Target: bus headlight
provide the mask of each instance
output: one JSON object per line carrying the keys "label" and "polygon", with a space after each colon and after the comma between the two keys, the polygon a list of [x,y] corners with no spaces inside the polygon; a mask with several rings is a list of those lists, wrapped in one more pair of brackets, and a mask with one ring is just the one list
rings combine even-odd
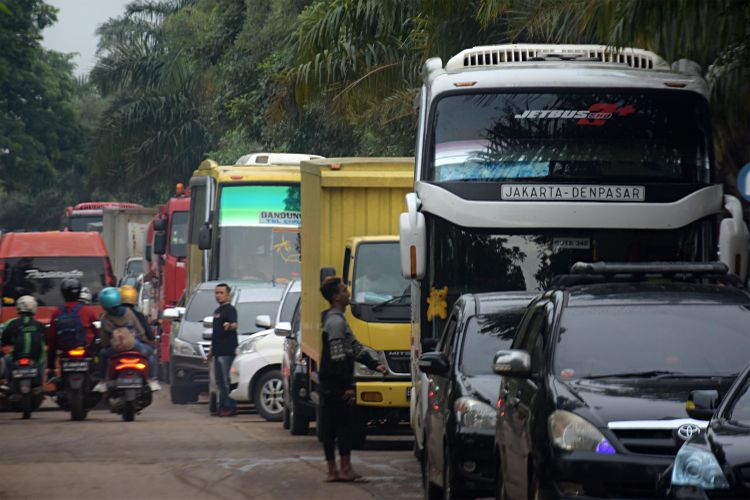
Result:
{"label": "bus headlight", "polygon": [[461,425],[468,428],[489,429],[494,429],[496,421],[496,409],[486,403],[470,397],[461,397],[456,400],[454,404],[457,420]]}
{"label": "bus headlight", "polygon": [[686,444],[681,447],[676,456],[673,467],[671,479],[672,485],[700,487],[707,490],[728,489],[730,486],[715,456],[709,451],[693,445]]}

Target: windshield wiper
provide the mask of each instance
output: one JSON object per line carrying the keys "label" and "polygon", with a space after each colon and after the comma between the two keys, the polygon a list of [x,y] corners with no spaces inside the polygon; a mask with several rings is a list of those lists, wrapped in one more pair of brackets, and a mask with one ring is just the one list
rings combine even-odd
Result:
{"label": "windshield wiper", "polygon": [[652,370],[650,371],[617,373],[598,375],[593,375],[581,377],[581,379],[593,380],[593,379],[616,378],[637,378],[658,379],[681,378],[727,378],[736,377],[737,374],[695,374],[680,372],[676,372],[665,370]]}
{"label": "windshield wiper", "polygon": [[389,299],[376,304],[372,306],[372,309],[375,310],[381,309],[382,307],[396,303],[401,301],[406,297],[410,296],[410,291],[408,290],[398,296]]}

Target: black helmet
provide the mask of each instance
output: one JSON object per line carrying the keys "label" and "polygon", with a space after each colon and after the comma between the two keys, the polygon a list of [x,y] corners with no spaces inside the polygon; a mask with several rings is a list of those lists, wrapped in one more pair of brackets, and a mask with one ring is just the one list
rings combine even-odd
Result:
{"label": "black helmet", "polygon": [[62,282],[60,287],[62,295],[65,301],[78,301],[82,286],[80,280],[77,278],[65,278]]}

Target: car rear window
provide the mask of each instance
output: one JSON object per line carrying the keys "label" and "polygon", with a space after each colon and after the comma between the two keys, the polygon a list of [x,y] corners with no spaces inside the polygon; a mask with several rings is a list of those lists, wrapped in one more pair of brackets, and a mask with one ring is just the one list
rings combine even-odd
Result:
{"label": "car rear window", "polygon": [[101,257],[20,257],[4,259],[4,266],[2,284],[3,305],[13,305],[16,299],[24,295],[33,295],[40,306],[56,306],[61,304],[63,300],[60,290],[60,285],[63,279],[73,277],[80,279],[82,285],[89,288],[96,300],[99,291],[106,285],[107,271],[105,258]]}
{"label": "car rear window", "polygon": [[494,354],[499,350],[509,348],[513,340],[517,326],[523,316],[525,309],[520,309],[501,314],[483,315],[474,316],[469,319],[463,339],[463,347],[461,355],[461,372],[467,376],[484,375],[492,374],[492,362]]}
{"label": "car rear window", "polygon": [[747,306],[690,304],[692,305],[652,305],[597,307],[571,307],[563,312],[554,360],[556,374],[564,379],[592,377],[605,377],[611,374],[630,374],[659,371],[700,376],[737,374],[746,366],[750,349],[750,310]]}

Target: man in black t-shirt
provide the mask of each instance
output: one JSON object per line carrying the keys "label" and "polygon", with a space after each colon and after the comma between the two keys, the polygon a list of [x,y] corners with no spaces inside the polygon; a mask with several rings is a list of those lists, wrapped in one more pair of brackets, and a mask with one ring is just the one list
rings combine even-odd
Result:
{"label": "man in black t-shirt", "polygon": [[215,379],[219,390],[219,399],[218,417],[228,417],[236,415],[236,402],[229,397],[230,389],[230,383],[229,374],[238,344],[237,335],[237,311],[230,303],[230,287],[224,283],[216,285],[215,292],[215,297],[220,306],[213,312],[213,321],[211,350],[209,356],[214,364]]}

